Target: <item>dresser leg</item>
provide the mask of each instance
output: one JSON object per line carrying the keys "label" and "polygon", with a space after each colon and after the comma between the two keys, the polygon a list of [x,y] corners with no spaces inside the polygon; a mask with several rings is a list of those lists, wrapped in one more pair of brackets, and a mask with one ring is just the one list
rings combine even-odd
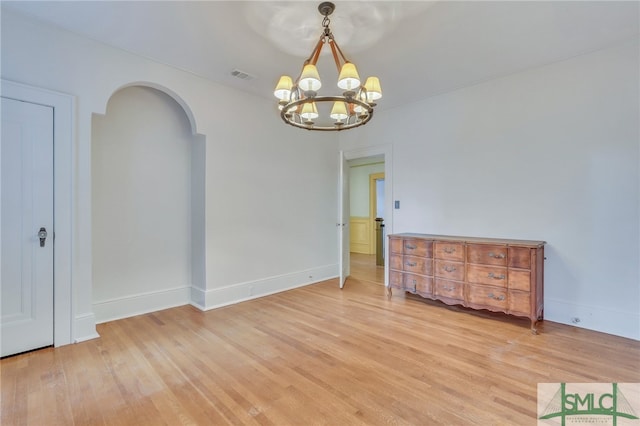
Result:
{"label": "dresser leg", "polygon": [[536,325],[537,325],[538,320],[536,319],[531,319],[531,333],[535,335],[537,335],[538,334]]}

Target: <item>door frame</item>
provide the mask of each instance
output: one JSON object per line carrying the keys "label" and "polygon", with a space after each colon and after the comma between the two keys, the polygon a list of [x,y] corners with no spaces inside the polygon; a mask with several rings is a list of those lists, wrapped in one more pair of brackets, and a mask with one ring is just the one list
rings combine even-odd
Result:
{"label": "door frame", "polygon": [[[340,161],[346,161],[369,157],[382,155],[384,158],[384,163],[385,183],[384,187],[385,193],[385,227],[387,235],[393,234],[393,206],[392,179],[393,175],[392,171],[393,161],[391,144],[374,146],[350,150],[341,151],[341,156]],[[385,282],[385,287],[389,286],[388,278],[389,264],[389,256],[385,256],[385,272],[384,276]],[[384,247],[385,253],[388,253],[388,240],[386,239],[384,243]],[[342,188],[339,188],[339,199],[343,198]],[[339,248],[341,259],[343,255],[341,244]]]}
{"label": "door frame", "polygon": [[73,217],[72,213],[74,202],[73,186],[74,152],[73,142],[75,123],[75,97],[69,95],[1,79],[1,97],[52,107],[54,112],[54,225],[54,298],[52,302],[54,306],[54,347],[72,343],[73,335]]}
{"label": "door frame", "polygon": [[339,256],[338,262],[339,288],[343,288],[350,273],[350,219],[349,176],[349,166],[343,154],[343,150],[339,152],[339,160],[338,193],[339,197],[338,202],[338,217],[337,217]]}
{"label": "door frame", "polygon": [[[383,171],[382,173],[373,173],[369,175],[369,214],[370,246],[370,254],[377,254],[376,233],[376,222],[375,222],[377,210],[377,200],[376,181],[384,178],[385,175]],[[385,192],[386,194],[386,187]]]}

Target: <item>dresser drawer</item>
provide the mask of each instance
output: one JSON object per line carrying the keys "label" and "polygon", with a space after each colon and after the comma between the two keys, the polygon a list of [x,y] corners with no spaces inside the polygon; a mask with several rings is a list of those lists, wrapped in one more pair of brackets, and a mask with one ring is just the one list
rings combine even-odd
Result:
{"label": "dresser drawer", "polygon": [[433,244],[432,241],[423,240],[419,239],[403,239],[403,254],[417,256],[433,258],[432,248]]}
{"label": "dresser drawer", "polygon": [[509,291],[509,298],[508,305],[510,314],[511,313],[525,316],[529,316],[531,311],[531,297],[530,293],[526,292],[516,291]]}
{"label": "dresser drawer", "polygon": [[468,299],[470,304],[487,306],[496,308],[506,312],[507,308],[507,293],[506,289],[489,286],[475,285],[469,284]]}
{"label": "dresser drawer", "polygon": [[460,243],[455,243],[435,241],[434,246],[435,258],[440,259],[459,261],[461,262],[464,261],[464,245]]}
{"label": "dresser drawer", "polygon": [[415,293],[424,294],[432,294],[433,278],[419,275],[410,274],[404,273],[404,289],[411,292]]}
{"label": "dresser drawer", "polygon": [[467,262],[477,264],[504,266],[507,266],[507,258],[508,250],[506,246],[501,246],[481,244],[469,244],[467,247]]}
{"label": "dresser drawer", "polygon": [[400,254],[391,254],[389,258],[389,268],[393,270],[402,270],[403,268],[403,256]]}
{"label": "dresser drawer", "polygon": [[434,275],[437,277],[458,281],[464,281],[464,265],[463,263],[447,261],[443,260],[435,260],[435,270]]}
{"label": "dresser drawer", "polygon": [[403,283],[403,275],[401,272],[391,271],[389,273],[389,285],[392,287],[399,288],[403,288],[404,284]]}
{"label": "dresser drawer", "polygon": [[531,291],[531,272],[527,270],[519,270],[509,269],[508,276],[508,288],[514,290]]}
{"label": "dresser drawer", "polygon": [[404,256],[403,259],[402,269],[405,271],[425,275],[433,275],[433,260],[429,258],[413,256]]}
{"label": "dresser drawer", "polygon": [[503,267],[493,266],[467,265],[467,280],[471,283],[487,284],[495,286],[506,287],[507,285],[507,268]]}
{"label": "dresser drawer", "polygon": [[436,297],[441,298],[454,299],[458,300],[462,302],[464,299],[464,283],[462,282],[451,281],[439,279],[435,279],[435,292]]}
{"label": "dresser drawer", "polygon": [[403,252],[403,239],[399,238],[390,238],[389,241],[389,249],[390,253],[397,253],[402,254]]}

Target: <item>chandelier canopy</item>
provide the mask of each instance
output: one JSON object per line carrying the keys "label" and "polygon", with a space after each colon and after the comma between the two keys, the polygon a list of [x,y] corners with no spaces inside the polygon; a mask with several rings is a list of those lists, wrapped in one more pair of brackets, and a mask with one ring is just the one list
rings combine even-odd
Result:
{"label": "chandelier canopy", "polygon": [[[382,91],[378,77],[370,77],[362,84],[355,65],[346,58],[335,40],[329,27],[330,21],[329,17],[335,9],[335,5],[330,2],[324,2],[319,5],[318,10],[324,17],[322,22],[323,30],[319,40],[311,54],[305,61],[300,75],[294,82],[292,78],[285,75],[281,76],[275,89],[274,94],[279,100],[278,104],[281,117],[286,123],[296,127],[309,130],[336,131],[354,128],[366,124],[372,117],[376,101],[382,97]],[[342,94],[330,96],[318,96],[318,92],[322,85],[316,65],[324,44],[329,45],[338,73],[337,87],[343,90]],[[323,109],[324,105],[332,122],[328,120],[322,123],[315,123]]]}

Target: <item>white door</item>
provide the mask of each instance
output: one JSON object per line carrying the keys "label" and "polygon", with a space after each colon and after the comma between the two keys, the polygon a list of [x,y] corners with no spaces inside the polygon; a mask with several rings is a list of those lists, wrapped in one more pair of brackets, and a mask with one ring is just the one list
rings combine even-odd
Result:
{"label": "white door", "polygon": [[339,196],[339,210],[338,214],[339,250],[340,287],[342,289],[350,272],[350,253],[349,230],[350,209],[349,186],[349,166],[341,150],[340,155]]}
{"label": "white door", "polygon": [[53,108],[31,103],[2,98],[1,160],[1,348],[1,357],[53,344],[53,115]]}

